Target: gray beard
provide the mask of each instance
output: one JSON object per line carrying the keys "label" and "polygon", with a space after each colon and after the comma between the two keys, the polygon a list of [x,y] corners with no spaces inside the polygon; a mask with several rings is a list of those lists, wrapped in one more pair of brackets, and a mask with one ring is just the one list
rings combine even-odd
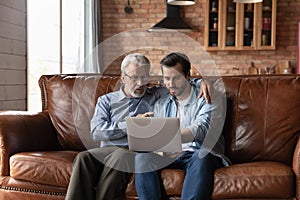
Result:
{"label": "gray beard", "polygon": [[129,91],[131,96],[135,98],[142,97],[145,93],[145,88],[144,91],[142,94],[138,94],[140,95],[133,93],[135,92],[131,90]]}

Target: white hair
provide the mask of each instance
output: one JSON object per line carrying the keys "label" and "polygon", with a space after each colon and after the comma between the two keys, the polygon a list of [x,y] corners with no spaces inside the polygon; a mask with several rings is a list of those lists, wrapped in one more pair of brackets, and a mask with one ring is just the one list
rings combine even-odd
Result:
{"label": "white hair", "polygon": [[126,56],[123,60],[121,64],[121,72],[125,72],[125,69],[128,65],[133,64],[139,67],[141,66],[145,66],[150,68],[150,62],[148,58],[142,54],[140,53],[132,53],[134,54],[130,54]]}

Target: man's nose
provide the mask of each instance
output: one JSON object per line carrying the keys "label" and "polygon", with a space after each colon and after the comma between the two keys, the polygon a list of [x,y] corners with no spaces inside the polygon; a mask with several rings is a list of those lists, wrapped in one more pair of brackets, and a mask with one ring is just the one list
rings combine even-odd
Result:
{"label": "man's nose", "polygon": [[175,85],[175,81],[172,79],[170,79],[170,83],[169,81],[170,87],[174,87]]}
{"label": "man's nose", "polygon": [[137,79],[136,84],[138,85],[142,85],[142,81],[139,77],[139,79]]}
{"label": "man's nose", "polygon": [[143,85],[147,84],[147,80],[146,82],[143,78],[138,78],[136,82],[138,86],[139,85]]}

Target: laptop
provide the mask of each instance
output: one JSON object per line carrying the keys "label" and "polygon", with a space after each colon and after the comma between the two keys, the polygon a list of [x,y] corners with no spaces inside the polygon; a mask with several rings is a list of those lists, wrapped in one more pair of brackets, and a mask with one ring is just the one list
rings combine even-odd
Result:
{"label": "laptop", "polygon": [[151,117],[127,117],[126,121],[128,140],[128,145],[130,150],[140,152],[182,152],[181,143],[181,138],[180,125],[179,118],[173,118]]}

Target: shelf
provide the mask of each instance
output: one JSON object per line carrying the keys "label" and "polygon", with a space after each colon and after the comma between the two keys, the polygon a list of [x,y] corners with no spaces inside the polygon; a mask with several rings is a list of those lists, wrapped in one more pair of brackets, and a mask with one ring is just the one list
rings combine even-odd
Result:
{"label": "shelf", "polygon": [[[261,3],[244,4],[242,3],[233,3],[233,0],[206,0],[206,9],[207,9],[205,21],[205,27],[204,46],[206,50],[218,51],[221,50],[275,50],[276,32],[276,0],[265,0]],[[217,17],[217,25],[218,29],[212,29],[213,25],[213,19]],[[217,4],[217,11],[211,11],[213,1]]]}

